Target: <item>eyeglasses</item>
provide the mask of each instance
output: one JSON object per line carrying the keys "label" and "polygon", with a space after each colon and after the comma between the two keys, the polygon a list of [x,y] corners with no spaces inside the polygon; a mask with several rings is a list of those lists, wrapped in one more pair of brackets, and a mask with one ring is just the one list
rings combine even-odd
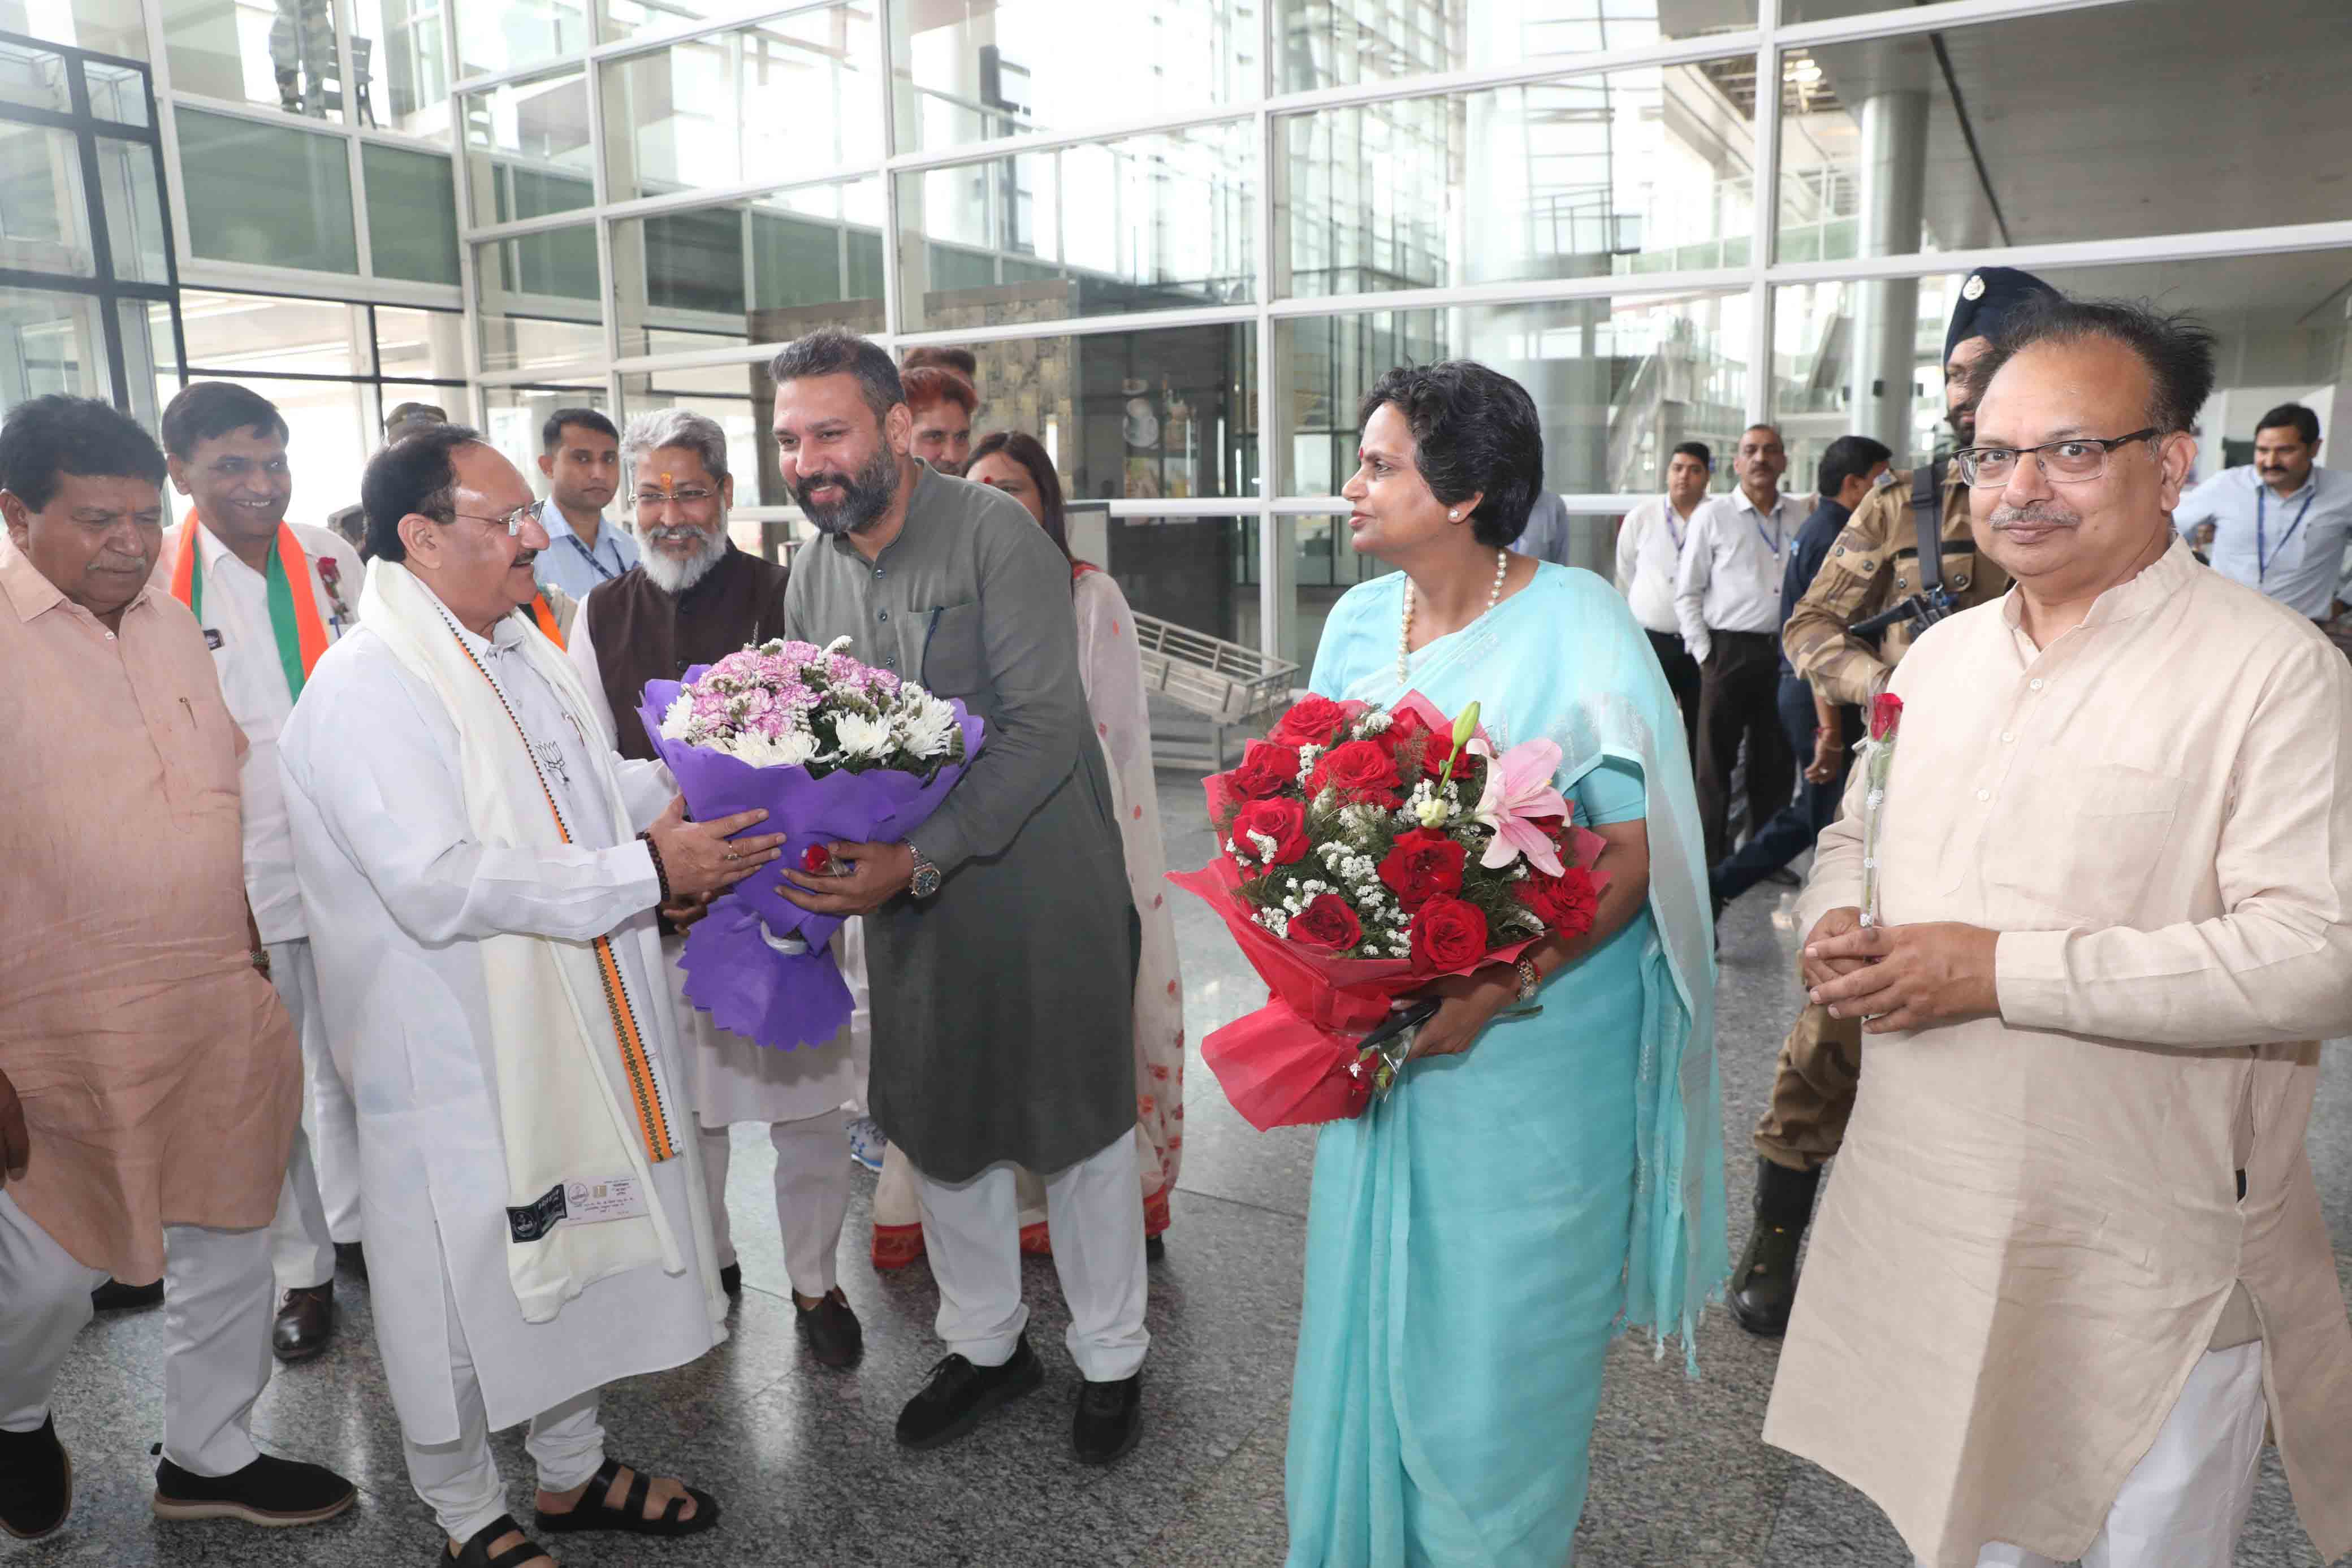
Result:
{"label": "eyeglasses", "polygon": [[635,497],[635,506],[642,510],[655,510],[673,502],[688,508],[696,507],[713,499],[716,492],[701,488],[686,488],[670,494],[651,490],[639,491]]}
{"label": "eyeglasses", "polygon": [[464,517],[502,528],[509,537],[520,537],[525,523],[535,519],[537,504],[525,504],[499,517],[489,517],[478,514],[454,513],[452,517]]}
{"label": "eyeglasses", "polygon": [[1981,446],[1959,449],[1952,456],[1965,483],[1975,488],[2005,484],[2012,477],[2021,458],[2033,455],[2045,477],[2053,483],[2082,483],[2099,477],[2105,470],[2110,451],[2137,441],[2160,439],[2160,432],[2151,427],[2116,438],[2076,438],[2023,448]]}

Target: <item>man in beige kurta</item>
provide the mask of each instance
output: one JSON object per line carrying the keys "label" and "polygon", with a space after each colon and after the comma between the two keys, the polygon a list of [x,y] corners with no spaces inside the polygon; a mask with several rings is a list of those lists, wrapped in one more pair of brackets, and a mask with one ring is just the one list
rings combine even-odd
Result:
{"label": "man in beige kurta", "polygon": [[1801,910],[1812,998],[1869,1020],[1857,1108],[1819,1219],[1765,1426],[1766,1439],[1826,1467],[1872,1497],[1931,1568],[2082,1560],[2096,1568],[2225,1568],[2247,1510],[2268,1419],[2305,1524],[2326,1561],[2352,1549],[2352,1334],[2304,1144],[2323,1040],[2352,1032],[2352,673],[2312,623],[2198,565],[2166,524],[2196,449],[2186,430],[2212,380],[2209,339],[2122,307],[2038,306],[2002,335],[1963,465],[1979,544],[2013,576],[2011,593],[1931,629],[1894,674],[1903,718],[1873,847],[1883,882],[1879,923],[1857,929],[1869,808],[1864,769],[1822,843]]}
{"label": "man in beige kurta", "polygon": [[194,618],[149,579],[161,544],[163,458],[151,437],[106,403],[53,395],[16,405],[0,427],[0,906],[9,910],[11,940],[0,946],[0,1527],[27,1536],[62,1525],[69,1497],[48,1400],[76,1332],[91,1316],[89,1291],[110,1275],[133,1284],[168,1277],[163,1443],[153,1507],[159,1516],[307,1523],[347,1509],[355,1491],[330,1471],[258,1454],[249,1434],[251,1406],[268,1379],[273,1293],[268,1235],[298,1113],[300,1059],[285,1011],[256,961],[242,870],[238,762],[243,748]]}

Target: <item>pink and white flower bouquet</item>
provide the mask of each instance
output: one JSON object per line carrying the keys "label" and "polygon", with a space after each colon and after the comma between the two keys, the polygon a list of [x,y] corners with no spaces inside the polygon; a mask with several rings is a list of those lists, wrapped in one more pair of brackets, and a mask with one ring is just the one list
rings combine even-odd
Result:
{"label": "pink and white flower bouquet", "polygon": [[[698,821],[761,808],[770,819],[751,831],[787,835],[781,862],[813,873],[825,868],[833,841],[897,842],[929,819],[981,747],[984,726],[961,705],[847,655],[845,637],[824,648],[803,642],[770,642],[688,670],[684,682],[649,681],[639,710],[648,736]],[[830,1040],[849,1019],[853,1001],[829,951],[839,917],[813,915],[782,898],[773,876],[755,875],[718,899],[688,935],[684,956],[688,999],[724,1028],[776,1049]]]}

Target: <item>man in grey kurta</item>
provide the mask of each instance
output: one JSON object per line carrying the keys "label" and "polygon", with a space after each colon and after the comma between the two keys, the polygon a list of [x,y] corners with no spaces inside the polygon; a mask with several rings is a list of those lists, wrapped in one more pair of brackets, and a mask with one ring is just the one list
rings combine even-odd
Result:
{"label": "man in grey kurta", "polygon": [[1073,1314],[1066,1343],[1086,1382],[1072,1435],[1078,1458],[1105,1463],[1131,1448],[1139,1431],[1146,1279],[1133,1137],[1132,995],[1138,937],[1108,778],[1083,693],[1066,562],[1021,506],[1001,493],[937,473],[910,456],[911,420],[890,357],[866,340],[830,329],[796,341],[775,359],[775,429],[782,476],[823,535],[797,557],[786,599],[788,635],[823,645],[847,635],[851,655],[963,702],[987,725],[983,748],[937,813],[904,843],[833,845],[844,875],[786,874],[786,895],[818,912],[865,915],[873,1013],[872,1113],[915,1168],[927,1249],[941,1294],[938,1328],[951,1352],[898,1418],[899,1440],[924,1448],[961,1437],[991,1408],[1040,1385],[1044,1372],[1023,1333],[1015,1164],[1044,1176],[1057,1269]]}

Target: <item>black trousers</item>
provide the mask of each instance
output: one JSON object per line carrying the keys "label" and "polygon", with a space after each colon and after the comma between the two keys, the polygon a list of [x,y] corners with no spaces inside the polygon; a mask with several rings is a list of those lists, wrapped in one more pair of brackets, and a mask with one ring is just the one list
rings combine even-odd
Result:
{"label": "black trousers", "polygon": [[1683,719],[1688,753],[1695,758],[1697,753],[1697,726],[1702,679],[1699,665],[1688,652],[1681,635],[1644,629],[1657,657]]}
{"label": "black trousers", "polygon": [[1744,739],[1748,751],[1746,771],[1747,821],[1759,830],[1790,802],[1795,780],[1795,762],[1779,710],[1780,638],[1774,633],[1715,631],[1709,656],[1701,667],[1696,787],[1708,865],[1722,863],[1731,850],[1727,828],[1732,775]]}
{"label": "black trousers", "polygon": [[[1738,897],[1773,872],[1781,869],[1813,844],[1822,831],[1834,819],[1846,781],[1842,774],[1824,785],[1799,778],[1794,800],[1759,827],[1753,828],[1746,842],[1727,859],[1715,863],[1710,872],[1711,892],[1726,901]],[[1778,695],[1781,720],[1794,762],[1810,763],[1814,746],[1816,713],[1811,685],[1799,677],[1780,675]],[[1849,709],[1840,709],[1841,747],[1856,738]]]}

